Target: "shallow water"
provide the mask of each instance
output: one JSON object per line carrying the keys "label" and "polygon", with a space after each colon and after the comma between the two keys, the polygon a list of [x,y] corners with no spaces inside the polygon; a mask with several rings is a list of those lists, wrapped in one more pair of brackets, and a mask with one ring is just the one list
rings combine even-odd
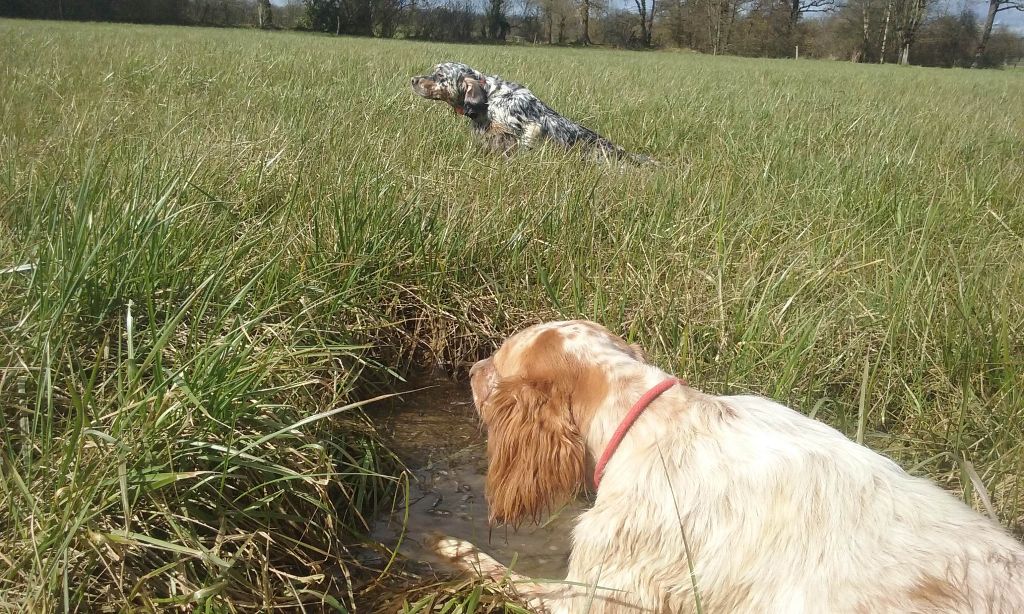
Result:
{"label": "shallow water", "polygon": [[[442,570],[445,565],[422,546],[424,537],[432,533],[440,533],[468,540],[504,564],[533,577],[559,579],[564,577],[570,543],[570,531],[576,517],[583,509],[581,502],[575,502],[556,512],[540,526],[525,526],[516,531],[498,526],[489,536],[484,488],[486,465],[484,436],[473,407],[468,383],[453,383],[446,379],[434,379],[414,387],[430,386],[425,390],[405,395],[380,417],[392,448],[412,471],[415,478],[409,489],[408,524],[399,551],[410,559],[431,563]],[[402,529],[402,518],[406,511],[403,505],[389,516],[379,520],[371,536],[392,548],[397,543]]]}

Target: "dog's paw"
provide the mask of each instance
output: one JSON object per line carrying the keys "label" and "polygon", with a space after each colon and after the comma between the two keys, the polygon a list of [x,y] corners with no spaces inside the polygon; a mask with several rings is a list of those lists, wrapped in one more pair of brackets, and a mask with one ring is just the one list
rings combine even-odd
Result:
{"label": "dog's paw", "polygon": [[465,560],[469,557],[475,557],[479,552],[473,544],[464,540],[438,534],[434,534],[427,537],[425,541],[425,546],[436,554],[442,558],[454,563],[458,563]]}
{"label": "dog's paw", "polygon": [[463,571],[490,578],[495,579],[504,577],[508,572],[507,568],[479,549],[473,544],[467,541],[448,536],[434,534],[427,537],[424,545],[438,556]]}

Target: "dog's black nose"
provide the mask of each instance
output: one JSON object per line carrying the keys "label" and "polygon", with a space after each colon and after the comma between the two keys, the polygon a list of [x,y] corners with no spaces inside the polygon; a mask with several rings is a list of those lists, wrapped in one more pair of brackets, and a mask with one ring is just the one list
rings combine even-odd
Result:
{"label": "dog's black nose", "polygon": [[411,79],[411,83],[412,85],[416,85],[418,83],[419,79],[419,77],[412,77]]}

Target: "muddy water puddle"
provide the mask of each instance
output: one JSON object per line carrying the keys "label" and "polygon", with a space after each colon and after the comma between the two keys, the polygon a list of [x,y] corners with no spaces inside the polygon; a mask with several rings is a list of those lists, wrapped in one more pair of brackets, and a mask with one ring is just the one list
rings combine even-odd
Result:
{"label": "muddy water puddle", "polygon": [[540,526],[525,526],[516,531],[499,527],[490,532],[488,528],[486,499],[484,494],[486,463],[484,434],[478,423],[467,383],[453,383],[445,378],[416,384],[427,389],[405,395],[386,411],[381,422],[389,443],[413,474],[406,510],[405,502],[390,515],[378,521],[372,537],[391,547],[397,545],[402,532],[404,514],[409,513],[399,552],[410,559],[432,563],[441,570],[446,567],[423,546],[425,536],[440,533],[468,540],[518,572],[541,578],[562,578],[565,574],[572,525],[583,508],[580,502],[573,503],[555,513]]}

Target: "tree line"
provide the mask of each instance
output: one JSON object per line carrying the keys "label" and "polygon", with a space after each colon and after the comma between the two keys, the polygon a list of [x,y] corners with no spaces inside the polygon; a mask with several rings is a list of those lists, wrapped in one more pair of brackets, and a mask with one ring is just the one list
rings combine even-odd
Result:
{"label": "tree line", "polygon": [[1024,0],[968,0],[954,11],[942,0],[617,0],[529,0],[287,0],[284,4],[263,0],[0,0],[0,16],[47,19],[311,30],[335,34],[461,42],[514,42],[559,45],[603,45],[630,48],[677,47],[706,53],[767,57],[812,57],[868,62],[970,67],[1015,66],[1024,59],[1024,35],[997,22],[1008,11],[1024,11]]}

